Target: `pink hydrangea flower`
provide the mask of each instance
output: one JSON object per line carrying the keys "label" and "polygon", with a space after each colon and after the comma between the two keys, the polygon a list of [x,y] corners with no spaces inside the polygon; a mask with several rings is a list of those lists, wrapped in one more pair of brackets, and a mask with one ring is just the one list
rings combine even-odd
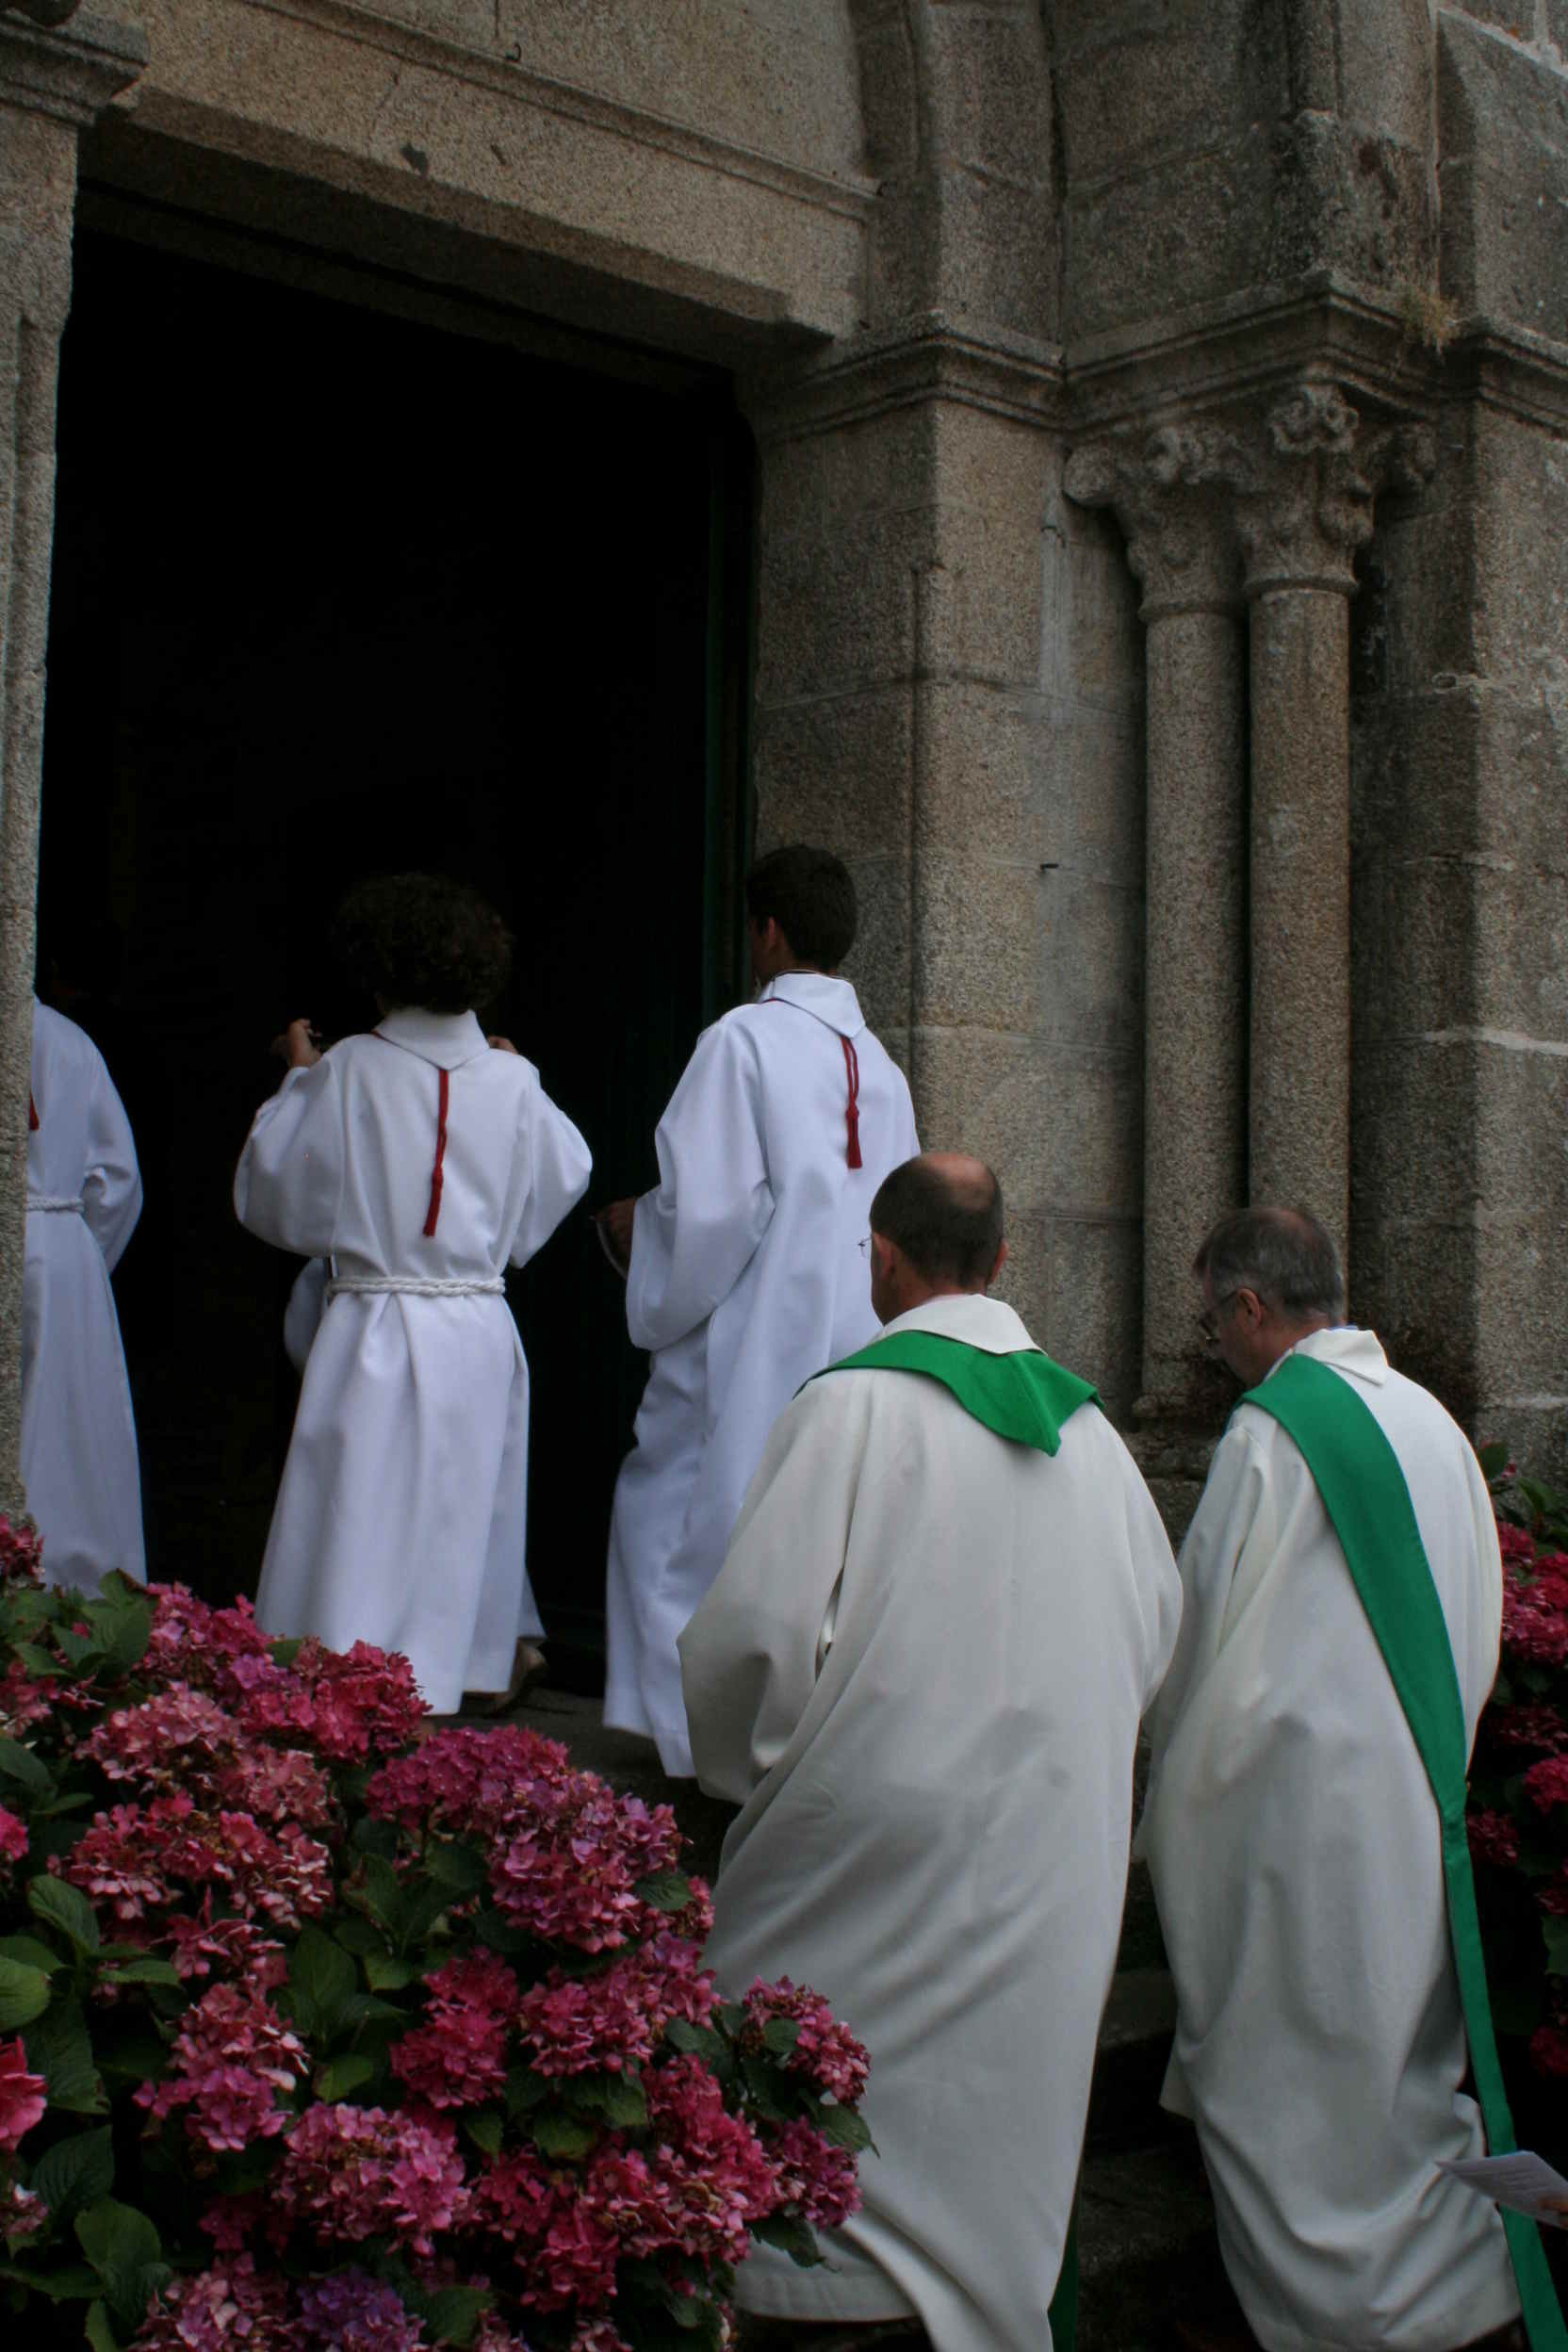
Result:
{"label": "pink hydrangea flower", "polygon": [[510,1723],[489,1731],[459,1725],[433,1735],[413,1753],[383,1767],[371,1780],[367,1798],[368,1809],[378,1818],[397,1820],[409,1829],[427,1827],[488,1840],[503,1824],[523,1819],[552,1821],[565,1807],[578,1777],[564,1745]]}
{"label": "pink hydrangea flower", "polygon": [[288,2117],[276,2104],[276,2094],[289,2092],[309,2065],[303,2045],[264,2000],[246,1988],[222,1982],[212,1988],[187,2012],[173,2046],[170,2069],[159,2084],[144,2083],[135,2097],[157,2124],[183,2107],[187,2132],[214,2152],[237,2151],[282,2132]]}
{"label": "pink hydrangea flower", "polygon": [[42,2118],[46,2108],[46,2086],[42,2078],[29,2071],[24,2044],[20,2034],[9,2042],[0,2042],[0,2151],[14,2152],[24,2136]]}
{"label": "pink hydrangea flower", "polygon": [[1490,1749],[1509,1754],[1568,1754],[1568,1721],[1560,1709],[1548,1703],[1500,1705],[1494,1703],[1487,1707],[1481,1719],[1480,1735]]}
{"label": "pink hydrangea flower", "polygon": [[33,1680],[20,1662],[13,1660],[0,1678],[0,1735],[22,1740],[32,1727],[50,1719],[55,1710],[56,1686],[47,1679]]}
{"label": "pink hydrangea flower", "polygon": [[1537,2070],[1544,2075],[1556,2078],[1568,2077],[1568,2033],[1556,2025],[1543,2025],[1532,2034],[1529,2046],[1531,2060]]}
{"label": "pink hydrangea flower", "polygon": [[1470,1814],[1466,1821],[1471,1854],[1476,1860],[1502,1867],[1515,1866],[1520,1858],[1517,1826],[1510,1816],[1494,1811],[1478,1811]]}
{"label": "pink hydrangea flower", "polygon": [[1532,1765],[1524,1776],[1523,1788],[1537,1807],[1544,1812],[1568,1804],[1568,1756],[1551,1756]]}
{"label": "pink hydrangea flower", "polygon": [[834,2017],[826,2001],[808,1987],[796,1988],[787,1977],[773,1984],[757,1982],[746,1994],[744,2006],[760,2045],[764,2027],[775,2018],[794,2019],[799,2025],[798,2036],[785,2063],[791,2070],[804,2074],[821,2093],[853,2105],[863,2092],[870,2068],[865,2047]]}
{"label": "pink hydrangea flower", "polygon": [[291,2131],[271,2191],[279,2206],[327,2243],[354,2243],[388,2232],[403,2238],[417,2254],[430,2254],[434,2235],[456,2225],[466,2211],[463,2167],[451,2128],[439,2118],[324,2102],[307,2109]]}
{"label": "pink hydrangea flower", "polygon": [[334,1653],[313,1639],[302,1642],[290,1667],[246,1674],[248,1688],[239,1710],[242,1723],[250,1733],[279,1733],[301,1739],[322,1756],[339,1763],[362,1763],[371,1756],[392,1755],[415,1738],[427,1710],[407,1659],[360,1642],[345,1654]]}
{"label": "pink hydrangea flower", "polygon": [[41,1582],[42,1541],[35,1525],[28,1518],[14,1522],[8,1514],[0,1514],[0,1578],[35,1583]]}
{"label": "pink hydrangea flower", "polygon": [[543,2161],[532,2148],[511,2150],[485,2164],[470,2185],[468,2213],[471,2227],[511,2247],[538,2243],[547,2230],[556,2201],[556,2186]]}
{"label": "pink hydrangea flower", "polygon": [[172,2280],[159,2293],[133,2341],[134,2352],[232,2352],[241,2344],[246,2352],[294,2352],[299,2340],[288,2311],[288,2285],[281,2272],[258,2272],[253,2257],[244,2255],[204,2271]]}
{"label": "pink hydrangea flower", "polygon": [[273,1992],[286,1980],[286,1955],[284,1946],[249,1919],[214,1919],[210,1891],[199,1915],[172,1917],[164,1925],[163,1934],[169,1956],[183,1981],[200,1980],[213,1974],[248,1980],[258,1991]]}
{"label": "pink hydrangea flower", "polygon": [[651,2059],[658,2028],[647,1976],[630,1967],[619,1967],[593,1978],[566,1978],[559,1968],[551,1970],[546,1982],[523,1996],[518,2027],[534,2069],[545,2076],[565,2076],[590,2071],[619,2072]]}
{"label": "pink hydrangea flower", "polygon": [[766,2131],[764,2146],[776,2170],[779,2203],[817,2228],[835,2230],[859,2208],[862,2199],[853,2153],[834,2144],[803,2118]]}
{"label": "pink hydrangea flower", "polygon": [[204,1779],[213,1765],[233,1756],[239,1729],[233,1717],[207,1693],[178,1681],[158,1691],[136,1707],[118,1709],[104,1720],[86,1741],[83,1750],[111,1780],[136,1783],[149,1791],[188,1786],[192,1779]]}
{"label": "pink hydrangea flower", "polygon": [[25,1858],[29,1849],[28,1832],[24,1823],[4,1806],[0,1806],[0,1856],[8,1862],[16,1862]]}
{"label": "pink hydrangea flower", "polygon": [[645,2258],[674,2249],[711,2262],[740,2262],[749,2250],[749,2225],[776,2209],[779,2197],[776,2173],[748,2122],[727,2112],[719,2085],[695,2057],[682,2056],[645,2079],[654,2139],[645,2150],[612,2142],[596,2152],[583,2189],[583,2203],[620,2242],[624,2252]]}

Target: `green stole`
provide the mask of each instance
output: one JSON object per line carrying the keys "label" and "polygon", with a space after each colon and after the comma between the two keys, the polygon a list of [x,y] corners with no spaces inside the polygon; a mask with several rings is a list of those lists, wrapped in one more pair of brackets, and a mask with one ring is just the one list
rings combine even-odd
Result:
{"label": "green stole", "polygon": [[[1438,1803],[1450,1936],[1474,2078],[1491,2154],[1511,2153],[1516,2146],[1494,2034],[1465,1821],[1468,1760],[1462,1703],[1446,1625],[1398,1459],[1373,1413],[1347,1380],[1320,1360],[1292,1354],[1241,1401],[1271,1415],[1296,1443],[1316,1484]],[[1509,2211],[1503,2218],[1532,2352],[1568,2352],[1568,2337],[1535,2223]]]}
{"label": "green stole", "polygon": [[[827,1368],[827,1373],[850,1369],[891,1369],[923,1375],[944,1385],[972,1417],[1002,1437],[1055,1456],[1063,1424],[1083,1403],[1099,1400],[1098,1391],[1035,1348],[998,1355],[938,1332],[908,1330],[879,1338],[854,1355]],[[1075,2195],[1049,2319],[1054,2352],[1074,2352],[1079,2290],[1078,2200]]]}
{"label": "green stole", "polygon": [[1098,1392],[1035,1348],[996,1355],[939,1332],[908,1330],[885,1335],[826,1371],[885,1368],[921,1374],[943,1384],[974,1418],[997,1434],[1054,1456],[1059,1448],[1061,1428],[1073,1412],[1087,1401],[1099,1402]]}

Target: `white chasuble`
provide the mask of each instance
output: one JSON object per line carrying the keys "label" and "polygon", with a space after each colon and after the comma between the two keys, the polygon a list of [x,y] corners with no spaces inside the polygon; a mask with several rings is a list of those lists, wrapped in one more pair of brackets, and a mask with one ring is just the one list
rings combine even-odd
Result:
{"label": "white chasuble", "polygon": [[110,1277],[140,1215],[142,1190],[129,1121],[98,1049],[77,1024],[34,1001],[24,1264],[20,1464],[28,1510],[42,1536],[46,1582],[94,1593],[105,1575],[117,1569],[140,1580],[145,1575],[139,1461],[132,1405]]}
{"label": "white chasuble", "polygon": [[633,1344],[652,1352],[649,1377],[615,1494],[609,1550],[606,1723],[654,1737],[667,1773],[692,1772],[676,1642],[714,1577],[773,1423],[804,1380],[875,1335],[864,1242],[872,1199],[886,1175],[920,1150],[906,1080],[865,1024],[850,983],[817,972],[786,973],[704,1033],[656,1132],[661,1184],[637,1202],[628,1292],[628,1326]]}
{"label": "white chasuble", "polygon": [[530,1369],[501,1285],[504,1267],[527,1264],[586,1188],[592,1162],[581,1135],[546,1094],[531,1062],[488,1047],[477,1019],[407,1009],[384,1016],[376,1034],[346,1037],[311,1069],[292,1071],[256,1116],[235,1178],[236,1211],[248,1229],[277,1247],[334,1262],[335,1282],[308,1355],[290,1448],[269,1537],[256,1604],[259,1622],[275,1636],[315,1635],[337,1650],[363,1640],[410,1658],[424,1698],[437,1714],[455,1711],[465,1692],[506,1690],[517,1640],[542,1631],[525,1572]]}
{"label": "white chasuble", "polygon": [[[1392,2346],[1394,2352],[1449,2352],[1507,2324],[1520,2307],[1496,2209],[1435,2168],[1486,2153],[1478,2109],[1462,2088],[1468,2056],[1447,1925],[1437,1806],[1411,1732],[1317,1489],[1298,1447],[1272,1415],[1242,1404],[1225,1432],[1181,1557],[1185,1606],[1178,1655],[1151,1724],[1155,1761],[1138,1845],[1149,1860],[1180,2006],[1165,2104],[1197,2121],[1229,2276],[1265,2352]],[[1470,1741],[1496,1673],[1502,1591],[1497,1538],[1487,1487],[1466,1439],[1434,1397],[1390,1369],[1374,1334],[1347,1326],[1309,1335],[1295,1350],[1331,1366],[1371,1410],[1399,1462],[1446,1620]]]}
{"label": "white chasuble", "polygon": [[[1114,1968],[1125,1887],[1137,1724],[1173,1650],[1181,1600],[1174,1560],[1152,1499],[1112,1426],[1092,1403],[1070,1413],[1054,1455],[997,1436],[934,1378],[868,1367],[832,1373],[805,1389],[774,1429],[720,1576],[680,1642],[694,1752],[702,1787],[744,1805],[725,1843],[708,1956],[727,1997],[781,1975],[817,1989],[870,2049],[871,2076],[862,2112],[881,2152],[859,2159],[864,2208],[825,2244],[833,2268],[803,2269],[763,2246],[738,2274],[742,2306],[777,2317],[851,2322],[917,2312],[939,2352],[1044,2352],[1079,2166],[1100,2019]],[[887,1335],[926,1331],[997,1357],[1033,1345],[1012,1309],[979,1296],[938,1298],[888,1325]]]}

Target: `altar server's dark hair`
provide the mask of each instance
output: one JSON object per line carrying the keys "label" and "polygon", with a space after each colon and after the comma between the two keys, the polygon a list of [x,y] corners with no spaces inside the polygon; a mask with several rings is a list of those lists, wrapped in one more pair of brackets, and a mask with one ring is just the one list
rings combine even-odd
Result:
{"label": "altar server's dark hair", "polygon": [[1195,1259],[1193,1270],[1200,1280],[1208,1273],[1217,1301],[1241,1288],[1251,1289],[1267,1305],[1291,1316],[1320,1315],[1336,1320],[1345,1314],[1345,1284],[1334,1243],[1324,1226],[1306,1210],[1258,1206],[1236,1211],[1220,1219],[1206,1236]]}
{"label": "altar server's dark hair", "polygon": [[884,1181],[871,1203],[870,1221],[874,1233],[895,1244],[913,1268],[927,1280],[950,1282],[968,1286],[982,1286],[991,1276],[1004,1237],[1003,1190],[993,1170],[976,1160],[974,1179],[956,1178],[924,1155],[902,1163]]}
{"label": "altar server's dark hair", "polygon": [[858,907],[854,880],[841,861],[826,850],[795,843],[771,852],[753,866],[744,883],[748,916],[759,924],[775,918],[795,956],[804,963],[830,972],[836,971],[852,948],[858,929]]}
{"label": "altar server's dark hair", "polygon": [[333,946],[350,977],[390,1010],[413,1006],[450,1015],[491,1004],[505,988],[511,972],[512,938],[496,910],[473,890],[447,876],[407,873],[370,877],[354,887],[343,900],[333,923]]}

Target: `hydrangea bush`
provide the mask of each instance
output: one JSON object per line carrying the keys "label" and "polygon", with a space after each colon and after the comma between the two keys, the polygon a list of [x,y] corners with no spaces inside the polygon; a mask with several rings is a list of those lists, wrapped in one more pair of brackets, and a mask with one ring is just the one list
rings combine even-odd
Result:
{"label": "hydrangea bush", "polygon": [[41,1586],[36,1537],[0,1522],[0,2278],[33,2347],[86,2344],[106,2352],[416,2352],[441,2344],[514,2352],[711,2352],[730,2340],[730,2273],[756,2236],[815,2262],[815,2234],[855,2211],[866,2053],[816,1995],[784,1982],[723,2003],[699,1956],[711,1914],[706,1886],[681,1874],[676,1821],[572,1768],[564,1747],[520,1728],[445,1729],[418,1743],[423,1709],[406,1662],[360,1645],[346,1655],[266,1639],[245,1605],[212,1610],[181,1588],[110,1583],[91,1603]]}
{"label": "hydrangea bush", "polygon": [[1568,2071],[1568,1504],[1541,1483],[1521,1475],[1500,1444],[1480,1450],[1492,1490],[1503,1556],[1504,1595],[1500,1672],[1478,1728],[1470,1782],[1469,1824],[1495,2019],[1505,2050],[1528,2047],[1528,2074],[1512,2067],[1520,2130],[1553,2138],[1560,2153],[1568,2153],[1561,2093]]}

